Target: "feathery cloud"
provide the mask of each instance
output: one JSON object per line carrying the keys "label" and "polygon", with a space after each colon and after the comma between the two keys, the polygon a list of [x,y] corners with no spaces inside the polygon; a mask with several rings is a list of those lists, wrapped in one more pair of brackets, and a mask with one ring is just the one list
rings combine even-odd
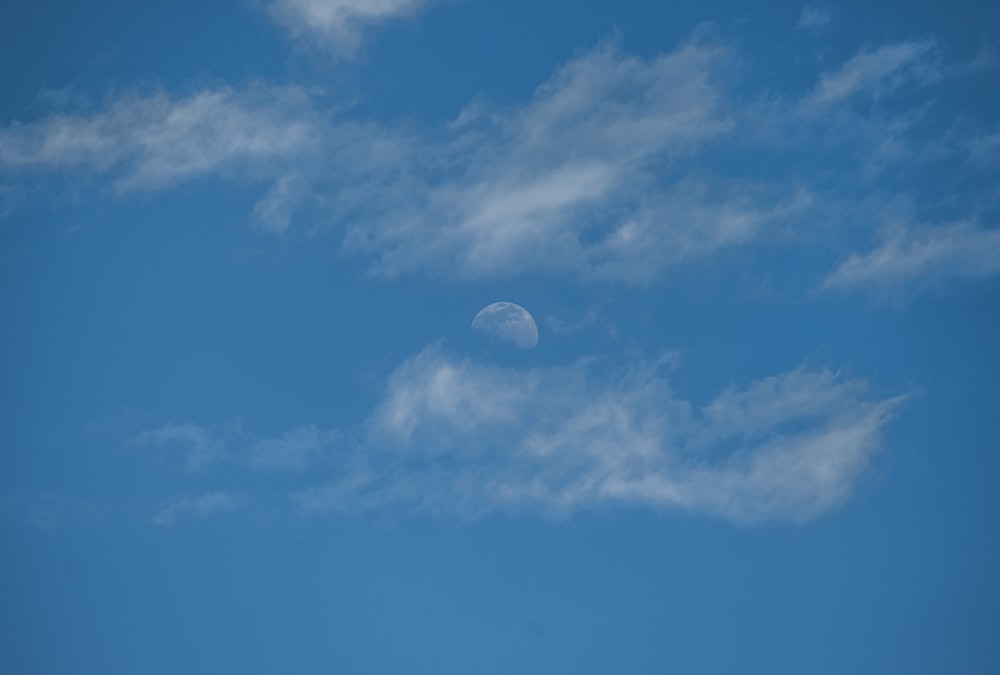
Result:
{"label": "feathery cloud", "polygon": [[204,469],[211,465],[227,460],[231,452],[228,446],[228,439],[239,433],[239,429],[231,425],[209,428],[190,423],[182,424],[167,424],[157,428],[144,431],[131,440],[131,445],[139,447],[149,447],[181,455],[181,465],[184,471],[192,472]]}
{"label": "feathery cloud", "polygon": [[181,468],[188,472],[199,471],[223,462],[236,462],[257,470],[301,471],[328,458],[341,441],[341,435],[338,431],[323,430],[311,425],[302,425],[274,437],[258,437],[247,432],[239,422],[205,425],[188,422],[181,424],[168,424],[142,432],[129,442],[134,447],[146,447],[166,451],[179,458]]}
{"label": "feathery cloud", "polygon": [[311,425],[302,425],[278,436],[253,439],[249,444],[249,453],[247,459],[252,468],[262,470],[273,470],[300,471],[327,458],[341,441],[341,434],[336,431],[323,430]]}
{"label": "feathery cloud", "polygon": [[294,37],[320,47],[331,53],[343,56],[350,56],[359,48],[366,29],[389,20],[412,15],[431,3],[433,0],[274,0],[269,7],[271,16],[280,24],[290,31]]}
{"label": "feathery cloud", "polygon": [[366,423],[354,452],[342,455],[338,474],[326,485],[300,491],[292,497],[305,512],[391,510],[475,518],[491,512],[532,513],[556,518],[607,505],[634,505],[660,510],[700,513],[748,524],[771,520],[806,521],[841,505],[852,493],[881,445],[881,433],[900,399],[870,399],[863,381],[803,368],[725,390],[701,409],[674,394],[656,364],[633,364],[616,376],[591,360],[563,367],[520,370],[488,366],[450,356],[433,346],[402,365],[390,378],[385,397]]}
{"label": "feathery cloud", "polygon": [[279,174],[288,164],[301,164],[319,135],[314,111],[305,92],[294,87],[280,88],[252,86],[241,89],[226,87],[204,89],[182,98],[173,98],[164,93],[123,95],[93,114],[55,114],[28,124],[15,123],[0,129],[0,164],[19,169],[56,170],[84,169],[111,176],[117,189],[123,191],[160,189],[198,177],[215,174],[266,179]]}
{"label": "feathery cloud", "polygon": [[934,65],[930,59],[933,45],[929,42],[905,41],[882,46],[874,50],[861,52],[850,59],[838,69],[822,74],[812,99],[812,104],[825,105],[842,100],[861,92],[866,92],[876,97],[893,90],[904,80],[928,80],[934,75]]}
{"label": "feathery cloud", "polygon": [[[448,354],[435,345],[402,363],[390,376],[383,397],[364,423],[352,428],[324,430],[308,424],[269,439],[225,432],[225,426],[148,432],[144,437],[184,437],[195,453],[206,445],[223,445],[254,470],[300,471],[310,466],[309,479],[325,473],[327,482],[294,491],[292,501],[304,512],[435,514],[469,520],[496,512],[560,518],[584,511],[617,505],[702,514],[746,524],[773,521],[801,522],[823,515],[846,502],[882,446],[881,436],[901,398],[872,398],[864,380],[804,367],[725,389],[701,407],[675,394],[663,370],[676,367],[676,353],[648,362],[611,363],[594,357],[561,367],[514,368],[487,365]],[[155,520],[166,525],[180,517],[237,508],[241,502],[222,492],[199,497],[184,495],[163,505]]]}
{"label": "feathery cloud", "polygon": [[649,61],[623,55],[613,45],[604,45],[567,63],[539,88],[530,102],[516,109],[492,109],[482,104],[464,110],[451,128],[452,140],[436,147],[425,146],[422,156],[437,159],[437,181],[425,183],[419,170],[411,187],[392,180],[386,186],[388,210],[361,218],[347,231],[346,248],[373,256],[375,273],[390,277],[418,270],[440,270],[466,278],[483,279],[537,271],[646,283],[681,261],[707,256],[726,247],[750,242],[807,200],[802,193],[768,194],[747,181],[724,181],[694,176],[682,167],[703,146],[728,133],[734,127],[714,73],[727,56],[724,48],[696,41]]}
{"label": "feathery cloud", "polygon": [[[856,221],[880,226],[886,203],[914,201],[918,172],[937,156],[961,163],[953,179],[973,191],[978,182],[967,174],[993,164],[995,129],[938,128],[917,110],[884,112],[879,98],[907,83],[927,83],[946,70],[938,69],[930,42],[903,41],[860,52],[824,74],[808,94],[749,104],[723,86],[733,53],[716,42],[697,37],[649,60],[628,55],[609,42],[580,54],[562,66],[521,105],[495,106],[481,101],[462,110],[452,123],[437,129],[358,121],[346,112],[335,117],[303,88],[259,86],[206,88],[179,98],[162,93],[121,95],[90,114],[62,113],[0,128],[0,170],[87,171],[103,177],[119,192],[163,189],[198,177],[215,176],[254,184],[262,190],[247,219],[257,230],[280,236],[308,214],[320,218],[309,229],[334,228],[343,234],[343,249],[366,260],[373,275],[387,277],[426,273],[454,279],[484,280],[539,273],[596,281],[647,284],[661,282],[677,267],[711,260],[728,251],[772,245],[799,246],[833,204],[852,202]],[[864,91],[873,95],[873,106],[864,113],[836,103]],[[731,171],[750,157],[769,169],[752,175]],[[970,211],[988,212],[994,206],[980,193]],[[931,200],[934,182],[923,180],[920,199]],[[16,194],[16,181],[0,192]],[[854,236],[846,227],[832,236]],[[956,212],[954,220],[974,217]]]}
{"label": "feathery cloud", "polygon": [[173,497],[166,501],[154,515],[150,521],[154,524],[160,526],[172,526],[182,519],[189,518],[205,519],[216,514],[230,512],[244,508],[247,502],[244,496],[226,491],[214,491],[198,495],[189,493]]}
{"label": "feathery cloud", "polygon": [[818,30],[830,23],[832,15],[829,9],[815,6],[805,6],[801,12],[798,23],[799,28]]}
{"label": "feathery cloud", "polygon": [[914,228],[898,226],[889,229],[881,245],[866,253],[853,253],[828,276],[824,283],[824,289],[846,289],[865,287],[883,291],[900,289],[906,287],[925,287],[934,283],[987,277],[1000,274],[1000,229],[978,227],[965,221],[945,226]]}

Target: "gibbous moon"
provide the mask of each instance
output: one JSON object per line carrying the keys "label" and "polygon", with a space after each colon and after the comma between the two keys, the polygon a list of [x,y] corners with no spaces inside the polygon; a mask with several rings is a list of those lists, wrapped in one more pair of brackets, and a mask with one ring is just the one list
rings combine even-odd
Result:
{"label": "gibbous moon", "polygon": [[536,324],[530,313],[518,304],[507,302],[496,302],[485,307],[476,315],[471,325],[472,330],[484,335],[501,341],[510,343],[522,349],[533,349],[538,343],[538,332]]}

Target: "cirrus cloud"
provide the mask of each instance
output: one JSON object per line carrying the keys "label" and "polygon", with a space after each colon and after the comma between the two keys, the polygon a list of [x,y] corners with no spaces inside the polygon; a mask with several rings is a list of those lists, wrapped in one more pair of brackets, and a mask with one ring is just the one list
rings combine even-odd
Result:
{"label": "cirrus cloud", "polygon": [[269,11],[274,20],[287,29],[295,38],[320,47],[328,52],[343,56],[349,56],[356,52],[361,43],[365,31],[373,26],[390,20],[412,15],[434,0],[274,0],[269,6]]}
{"label": "cirrus cloud", "polygon": [[1000,273],[1000,229],[978,227],[966,221],[949,225],[915,228],[898,225],[887,230],[880,245],[867,252],[850,254],[826,279],[822,288],[829,290],[868,288],[882,292],[910,288],[921,289],[937,283],[989,277]]}
{"label": "cirrus cloud", "polygon": [[[896,204],[912,204],[916,218],[950,200],[957,205],[952,220],[974,220],[995,210],[996,195],[980,188],[994,164],[996,129],[947,124],[922,105],[895,110],[886,100],[946,77],[963,77],[962,68],[941,68],[932,42],[902,41],[865,49],[819,75],[807,90],[754,99],[732,88],[734,51],[700,34],[664,53],[646,59],[629,55],[610,42],[580,53],[560,67],[524,103],[502,106],[480,101],[463,108],[451,123],[434,128],[359,120],[348,110],[334,110],[306,88],[261,85],[204,87],[187,95],[124,93],[89,113],[58,113],[0,128],[0,169],[6,172],[0,194],[21,194],[19,183],[35,171],[97,174],[119,193],[160,190],[200,178],[219,176],[260,189],[247,219],[259,231],[279,236],[308,220],[307,232],[334,231],[344,251],[364,259],[371,275],[386,278],[422,274],[477,282],[535,274],[567,276],[586,281],[637,284],[660,283],[682,266],[709,263],[737,250],[754,252],[777,246],[796,252],[817,242],[812,235],[823,230],[839,246],[856,247],[861,228],[878,229]],[[864,110],[849,104],[862,92],[870,95]]]}
{"label": "cirrus cloud", "polygon": [[279,88],[253,85],[238,89],[227,86],[201,89],[183,97],[172,97],[162,91],[146,95],[134,93],[119,96],[102,109],[89,114],[57,113],[28,124],[14,123],[0,129],[0,165],[22,170],[84,170],[110,176],[116,189],[126,191],[163,189],[198,177],[216,174],[268,178],[281,173],[289,163],[300,164],[308,154],[319,134],[317,117],[305,91],[295,87]]}
{"label": "cirrus cloud", "polygon": [[[467,520],[495,513],[524,514],[556,519],[595,509],[624,506],[706,515],[745,525],[773,521],[804,522],[831,512],[851,498],[881,449],[883,433],[903,397],[873,398],[865,381],[824,369],[800,368],[726,388],[700,406],[674,393],[666,371],[676,366],[675,353],[647,362],[612,363],[596,357],[557,367],[518,368],[494,366],[454,356],[435,344],[401,364],[389,377],[383,396],[362,424],[348,428],[323,430],[308,424],[269,438],[227,432],[233,425],[215,425],[187,435],[193,453],[206,444],[224,446],[255,471],[297,471],[289,479],[310,480],[291,493],[292,502],[304,513],[433,514]],[[164,505],[158,520],[168,523],[185,514],[200,515],[202,502],[187,497]],[[209,512],[237,505],[215,497],[204,504]]]}
{"label": "cirrus cloud", "polygon": [[247,504],[244,495],[223,491],[215,491],[201,494],[187,493],[173,497],[164,502],[151,519],[153,524],[163,527],[172,526],[182,519],[187,518],[194,518],[202,520],[217,514],[231,512],[244,508]]}
{"label": "cirrus cloud", "polygon": [[330,483],[296,492],[293,500],[306,512],[398,511],[475,518],[494,512],[539,514],[554,519],[605,506],[639,506],[655,510],[700,513],[747,525],[770,520],[804,522],[837,508],[852,494],[881,447],[882,432],[901,398],[870,398],[865,382],[824,370],[799,369],[726,389],[702,407],[673,394],[660,362],[631,364],[627,369],[605,371],[599,361],[585,360],[568,366],[519,370],[484,365],[430,348],[401,365],[390,378],[383,400],[363,426],[353,451],[345,451]]}

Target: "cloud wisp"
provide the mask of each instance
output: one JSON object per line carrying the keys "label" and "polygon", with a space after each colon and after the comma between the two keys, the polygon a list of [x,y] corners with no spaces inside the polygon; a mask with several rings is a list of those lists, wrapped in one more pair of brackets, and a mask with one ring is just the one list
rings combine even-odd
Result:
{"label": "cloud wisp", "polygon": [[[815,86],[796,94],[756,102],[732,95],[724,84],[733,56],[729,49],[712,41],[694,39],[648,61],[627,55],[608,43],[568,61],[522,105],[502,108],[480,102],[465,108],[444,133],[408,136],[377,130],[391,168],[374,164],[338,197],[370,206],[347,211],[345,249],[369,258],[373,275],[391,277],[422,273],[478,281],[530,274],[551,274],[612,283],[647,284],[662,282],[679,266],[718,259],[729,251],[800,246],[821,228],[845,243],[858,235],[856,226],[828,229],[847,203],[853,204],[852,222],[880,228],[894,203],[933,203],[935,162],[947,158],[969,174],[974,150],[983,156],[982,143],[970,143],[969,133],[932,118],[920,104],[897,110],[898,100],[944,76],[933,42],[903,41],[865,49],[818,76]],[[731,172],[749,157],[769,170],[756,174]],[[952,198],[942,184],[940,200]],[[866,106],[853,106],[860,96],[866,97]]]}
{"label": "cloud wisp", "polygon": [[[91,113],[60,113],[0,128],[0,169],[17,172],[19,180],[33,172],[79,172],[100,176],[118,193],[159,190],[203,177],[222,177],[261,189],[247,219],[259,231],[281,236],[309,217],[308,232],[330,229],[340,234],[343,250],[364,260],[373,276],[389,278],[420,274],[478,282],[534,274],[570,277],[584,281],[644,285],[664,282],[678,267],[717,260],[733,251],[810,245],[810,233],[825,227],[838,242],[851,243],[858,230],[845,226],[834,231],[825,224],[850,203],[853,221],[869,229],[883,227],[892,204],[960,200],[954,185],[962,187],[969,208],[948,217],[960,222],[995,210],[996,196],[982,195],[980,173],[994,169],[996,129],[955,126],[905,97],[959,70],[942,68],[933,42],[904,41],[867,48],[817,76],[816,84],[797,92],[754,98],[731,88],[733,50],[699,35],[666,53],[646,59],[626,54],[609,42],[569,59],[519,105],[499,106],[480,101],[465,107],[451,123],[434,128],[358,120],[350,110],[333,111],[303,87],[211,86],[184,96],[124,94]],[[355,6],[303,2],[318,15]],[[933,173],[947,162],[955,169],[944,182]],[[371,16],[392,16],[398,5],[387,3]],[[0,195],[17,190],[13,181]]]}
{"label": "cloud wisp", "polygon": [[935,67],[931,58],[933,45],[929,42],[904,41],[861,52],[851,58],[839,68],[822,74],[810,103],[818,105],[826,105],[840,101],[862,92],[878,97],[893,90],[906,80],[926,81],[934,77]]}
{"label": "cloud wisp", "polygon": [[726,181],[685,169],[704,146],[730,133],[734,123],[715,75],[729,57],[725,49],[702,39],[650,60],[630,57],[608,43],[566,62],[524,105],[507,108],[479,104],[467,107],[447,129],[419,133],[342,118],[335,120],[303,88],[262,86],[206,88],[186,96],[123,94],[92,114],[58,114],[0,129],[0,165],[20,171],[83,171],[106,178],[117,192],[161,190],[190,180],[213,176],[270,186],[253,208],[250,220],[258,230],[278,234],[288,231],[302,201],[315,199],[328,220],[344,230],[344,248],[369,260],[373,274],[388,277],[434,270],[458,278],[487,279],[537,272],[567,274],[590,279],[650,283],[681,262],[707,258],[723,249],[750,244],[809,202],[805,192],[766,189],[750,180]]}
{"label": "cloud wisp", "polygon": [[363,218],[348,229],[346,248],[373,257],[375,274],[391,277],[419,270],[442,270],[464,278],[485,279],[535,272],[551,272],[605,280],[648,283],[679,262],[707,257],[721,250],[754,241],[806,202],[798,191],[772,194],[749,181],[723,181],[682,168],[695,160],[701,149],[731,132],[734,125],[716,74],[729,57],[725,49],[706,42],[691,42],[650,61],[624,55],[609,43],[567,62],[521,107],[497,110],[480,103],[465,109],[452,125],[449,141],[435,147],[424,147],[422,155],[436,158],[440,166],[434,183],[422,183],[419,170],[413,190],[398,190],[399,183],[390,183],[392,209]]}
{"label": "cloud wisp", "polygon": [[812,6],[805,6],[801,12],[798,23],[798,28],[802,29],[819,30],[827,26],[832,19],[832,14],[830,10],[824,7]]}
{"label": "cloud wisp", "polygon": [[224,491],[216,491],[200,494],[188,493],[171,498],[164,502],[151,519],[152,523],[158,526],[165,527],[172,526],[182,519],[191,518],[203,520],[215,515],[240,510],[246,506],[247,500],[243,495]]}
{"label": "cloud wisp", "polygon": [[290,164],[301,165],[319,136],[316,114],[304,91],[295,87],[279,88],[252,85],[241,89],[226,87],[201,89],[185,97],[173,97],[161,92],[148,95],[124,94],[93,114],[54,114],[29,124],[12,124],[0,129],[0,164],[19,170],[86,170],[112,177],[114,187],[121,192],[162,189],[202,176],[213,175],[267,179],[283,173]]}
{"label": "cloud wisp", "polygon": [[[263,439],[229,433],[219,427],[188,435],[193,453],[203,447],[202,435],[211,435],[254,470],[300,471],[299,476],[327,475],[327,481],[298,488],[291,499],[303,513],[431,514],[472,520],[492,513],[525,514],[557,519],[584,511],[619,506],[707,515],[742,524],[776,521],[804,522],[830,512],[851,497],[882,445],[882,434],[901,398],[873,399],[863,380],[805,367],[725,389],[701,407],[674,394],[664,370],[674,360],[667,358],[647,363],[611,364],[590,358],[566,366],[522,369],[486,365],[449,355],[436,345],[401,364],[389,379],[383,398],[365,422],[356,428],[325,431],[306,425],[276,437]],[[184,497],[164,504],[156,521],[167,525],[183,515],[201,515],[238,506],[229,496]]]}
{"label": "cloud wisp", "polygon": [[293,498],[305,512],[397,509],[472,518],[495,512],[540,514],[551,519],[612,505],[704,514],[747,525],[772,520],[802,522],[821,515],[842,504],[852,493],[881,446],[881,434],[900,399],[871,399],[863,381],[803,368],[726,389],[701,408],[673,394],[659,362],[632,365],[624,370],[604,368],[600,361],[582,361],[568,366],[521,370],[480,365],[431,347],[399,367],[390,379],[383,401],[368,419],[357,447],[344,462],[341,475],[325,485],[300,491]]}
{"label": "cloud wisp", "polygon": [[269,12],[274,20],[288,30],[295,39],[341,57],[353,56],[360,46],[365,33],[376,25],[395,19],[411,16],[433,3],[433,0],[275,0],[269,4]]}
{"label": "cloud wisp", "polygon": [[320,429],[313,425],[302,425],[275,437],[257,437],[247,432],[239,422],[208,425],[187,422],[167,424],[143,431],[128,442],[131,447],[157,453],[160,459],[186,473],[202,472],[218,464],[237,462],[255,470],[268,471],[277,470],[291,472],[301,471],[328,458],[342,440],[340,432]]}
{"label": "cloud wisp", "polygon": [[132,447],[155,449],[164,456],[180,456],[180,467],[187,472],[197,472],[217,463],[225,461],[230,457],[229,438],[240,433],[239,426],[230,425],[208,428],[193,423],[170,424],[144,431],[130,441]]}
{"label": "cloud wisp", "polygon": [[897,226],[887,231],[881,244],[868,252],[851,254],[828,276],[823,285],[824,290],[845,290],[865,288],[880,292],[895,292],[906,288],[921,290],[944,283],[988,277],[1000,274],[1000,228],[987,229],[963,222],[950,225],[920,228]]}

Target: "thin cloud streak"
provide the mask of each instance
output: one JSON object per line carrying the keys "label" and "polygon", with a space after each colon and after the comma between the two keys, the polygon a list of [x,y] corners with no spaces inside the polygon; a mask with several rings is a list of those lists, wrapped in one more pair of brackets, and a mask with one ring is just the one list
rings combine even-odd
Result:
{"label": "thin cloud streak", "polygon": [[253,219],[257,228],[262,231],[280,235],[285,233],[290,227],[294,212],[306,191],[305,180],[299,173],[292,173],[278,179],[264,197],[253,207]]}
{"label": "thin cloud streak", "polygon": [[832,19],[832,14],[830,10],[824,7],[808,6],[803,8],[799,18],[798,25],[799,28],[818,30],[825,27]]}
{"label": "thin cloud streak", "polygon": [[173,526],[180,520],[188,518],[203,520],[215,515],[240,510],[246,506],[247,500],[243,495],[224,491],[215,491],[197,495],[189,493],[176,496],[166,501],[150,520],[154,525],[165,527]]}
{"label": "thin cloud streak", "polygon": [[157,428],[144,431],[130,441],[131,447],[145,447],[152,448],[171,455],[180,455],[182,469],[190,473],[202,470],[213,464],[225,461],[229,458],[228,438],[240,430],[229,426],[208,428],[192,423],[167,424]]}
{"label": "thin cloud streak", "polygon": [[290,32],[297,40],[343,57],[352,56],[360,46],[364,35],[373,26],[390,20],[414,15],[435,0],[275,0],[269,6],[268,10],[272,18]]}
{"label": "thin cloud streak", "polygon": [[920,289],[936,283],[989,277],[1000,273],[1000,229],[987,229],[963,222],[945,226],[914,228],[899,226],[888,229],[881,245],[865,253],[853,253],[828,276],[823,285],[824,290],[845,290],[857,288],[868,288],[881,291],[896,290],[906,287]]}
{"label": "thin cloud streak", "polygon": [[302,425],[274,437],[257,437],[246,431],[240,421],[220,424],[205,425],[189,422],[178,424],[172,423],[144,431],[128,441],[131,447],[159,451],[166,461],[177,464],[185,472],[203,471],[214,465],[235,462],[256,470],[297,472],[328,460],[342,442],[342,435],[336,431],[319,429],[313,425]]}
{"label": "thin cloud streak", "polygon": [[27,170],[86,170],[111,176],[118,191],[158,190],[202,176],[217,175],[266,179],[290,164],[299,164],[308,157],[318,135],[316,116],[305,92],[294,87],[282,88],[251,86],[241,89],[226,87],[203,89],[183,98],[173,98],[164,93],[121,95],[103,110],[90,114],[56,114],[29,124],[12,124],[0,130],[0,164]]}
{"label": "thin cloud streak", "polygon": [[373,257],[375,274],[388,277],[435,269],[464,278],[485,279],[535,272],[551,272],[646,284],[676,263],[754,240],[798,199],[793,195],[760,197],[751,186],[692,177],[680,167],[703,147],[729,133],[734,128],[715,73],[729,57],[723,47],[694,41],[651,61],[632,58],[608,43],[567,63],[537,90],[529,104],[513,109],[491,109],[483,103],[464,110],[450,129],[455,135],[444,145],[424,149],[422,156],[439,157],[448,170],[445,179],[423,185],[418,177],[411,190],[389,182],[391,210],[360,219],[348,230],[346,249]]}
{"label": "thin cloud streak", "polygon": [[817,105],[825,105],[838,102],[863,91],[878,97],[893,90],[906,80],[928,80],[934,75],[935,65],[929,58],[932,53],[933,43],[907,41],[882,46],[874,50],[861,52],[850,59],[838,69],[821,75],[811,102]]}
{"label": "thin cloud streak", "polygon": [[[674,394],[664,370],[676,367],[677,354],[669,353],[654,361],[613,364],[590,358],[566,366],[522,369],[486,365],[450,355],[434,345],[399,366],[389,379],[382,399],[363,424],[353,428],[324,430],[307,424],[270,438],[256,438],[231,426],[199,427],[184,434],[195,453],[207,444],[221,446],[252,470],[290,472],[305,477],[328,476],[327,481],[294,491],[290,498],[303,513],[431,514],[468,520],[494,513],[525,514],[557,519],[593,509],[626,506],[705,515],[747,525],[771,521],[804,522],[835,510],[852,496],[882,446],[882,433],[903,398],[873,399],[865,382],[826,370],[801,368],[725,389],[701,407]],[[164,524],[188,514],[209,513],[235,505],[217,496],[202,503],[187,495],[163,506],[157,518]],[[164,435],[155,429],[145,437]]]}
{"label": "thin cloud streak", "polygon": [[249,454],[247,459],[251,468],[258,470],[267,470],[302,471],[309,467],[322,462],[331,455],[342,441],[342,436],[339,432],[319,429],[313,425],[302,425],[276,437],[254,439],[248,444]]}
{"label": "thin cloud streak", "polygon": [[583,511],[615,505],[704,514],[743,524],[771,521],[803,522],[829,512],[849,499],[881,446],[881,434],[901,399],[871,400],[863,381],[803,368],[726,390],[701,409],[673,394],[658,364],[633,364],[621,377],[602,373],[599,362],[583,361],[566,367],[519,370],[487,366],[449,356],[434,346],[403,364],[390,378],[385,397],[361,430],[355,450],[342,456],[340,471],[328,484],[296,492],[292,498],[305,513],[381,511],[437,514],[471,520],[494,512],[535,514],[558,519]]}
{"label": "thin cloud streak", "polygon": [[[664,282],[677,267],[715,260],[730,251],[808,245],[811,235],[852,204],[851,221],[870,229],[882,226],[891,204],[916,201],[910,184],[926,185],[920,196],[930,200],[935,185],[924,180],[935,158],[946,158],[960,167],[953,183],[978,185],[970,174],[994,163],[995,130],[953,127],[930,139],[924,109],[889,112],[880,106],[890,93],[907,91],[961,70],[940,68],[931,42],[903,41],[861,51],[823,74],[808,92],[754,102],[732,96],[725,84],[735,57],[730,48],[699,36],[649,60],[629,56],[609,42],[567,61],[521,105],[495,106],[481,101],[462,110],[452,123],[437,129],[359,121],[343,110],[335,113],[301,87],[208,87],[185,96],[125,94],[90,114],[62,113],[0,128],[0,165],[24,180],[32,171],[95,173],[119,193],[160,190],[207,176],[248,183],[261,190],[247,217],[251,227],[277,237],[305,223],[311,235],[328,228],[341,235],[343,251],[366,260],[371,276],[392,278],[421,273],[477,282],[530,274],[568,276],[579,280],[644,285]],[[727,162],[743,163],[749,155],[769,170],[753,176],[726,171]],[[968,210],[989,213],[996,195],[967,194]],[[873,104],[864,115],[847,104],[864,92]],[[830,236],[847,242],[858,233],[845,223]],[[942,184],[942,200],[957,197]],[[17,183],[0,191],[17,195]]]}

